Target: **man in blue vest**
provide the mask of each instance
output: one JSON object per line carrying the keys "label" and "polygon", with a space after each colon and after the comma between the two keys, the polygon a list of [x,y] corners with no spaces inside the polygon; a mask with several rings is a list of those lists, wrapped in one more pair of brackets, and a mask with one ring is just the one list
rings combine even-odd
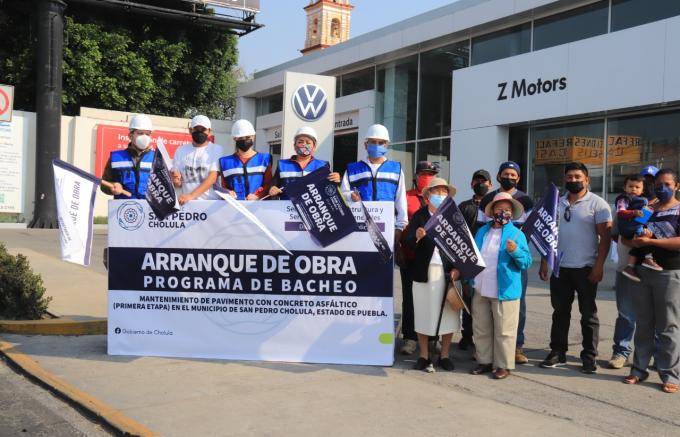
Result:
{"label": "man in blue vest", "polygon": [[[129,134],[130,142],[125,150],[112,151],[102,176],[103,180],[112,183],[112,187],[101,185],[100,189],[105,193],[113,196],[117,199],[144,199],[154,157],[154,151],[149,147],[151,143],[151,134],[153,130],[151,119],[147,115],[142,114],[131,117],[129,125]],[[124,191],[130,192],[131,196],[123,195]]]}
{"label": "man in blue vest", "polygon": [[362,201],[394,201],[395,215],[395,239],[394,246],[395,262],[399,265],[403,265],[403,254],[400,246],[401,234],[408,223],[406,192],[404,182],[404,177],[400,162],[388,160],[385,155],[388,151],[390,138],[386,126],[375,124],[368,128],[364,143],[368,156],[361,161],[349,164],[342,180],[341,189],[346,198],[354,202]]}
{"label": "man in blue vest", "polygon": [[242,119],[236,121],[232,127],[232,135],[237,150],[234,154],[223,157],[219,160],[221,173],[223,180],[223,186],[228,190],[232,197],[238,200],[258,200],[267,194],[267,188],[271,184],[272,174],[272,158],[270,154],[257,152],[253,149],[255,142],[255,129],[249,121]]}
{"label": "man in blue vest", "polygon": [[[312,127],[302,126],[296,133],[294,139],[294,148],[296,154],[289,159],[282,159],[278,161],[278,165],[272,182],[272,186],[269,191],[269,196],[279,196],[280,199],[288,199],[285,190],[286,185],[323,167],[331,168],[328,162],[314,157],[318,141],[316,132]],[[331,182],[340,183],[340,176],[338,172],[333,172],[327,177]]]}

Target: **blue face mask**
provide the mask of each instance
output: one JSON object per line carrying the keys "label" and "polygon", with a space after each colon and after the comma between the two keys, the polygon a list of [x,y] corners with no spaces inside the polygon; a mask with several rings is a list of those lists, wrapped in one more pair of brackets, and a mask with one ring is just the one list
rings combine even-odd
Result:
{"label": "blue face mask", "polygon": [[655,193],[658,200],[663,203],[668,201],[673,198],[674,192],[671,188],[664,186],[656,188],[655,189]]}
{"label": "blue face mask", "polygon": [[429,203],[436,208],[438,208],[444,200],[445,200],[447,196],[443,195],[439,195],[431,194],[429,198]]}
{"label": "blue face mask", "polygon": [[367,150],[369,157],[374,158],[378,158],[382,157],[386,154],[388,150],[386,146],[372,143],[367,144]]}

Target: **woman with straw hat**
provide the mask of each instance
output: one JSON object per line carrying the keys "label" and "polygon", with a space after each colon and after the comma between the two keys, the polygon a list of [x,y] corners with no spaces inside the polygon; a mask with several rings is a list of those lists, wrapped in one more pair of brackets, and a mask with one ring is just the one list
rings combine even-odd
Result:
{"label": "woman with straw hat", "polygon": [[523,205],[506,192],[499,192],[485,208],[485,215],[492,220],[477,231],[475,242],[479,248],[486,267],[473,281],[474,292],[472,302],[473,333],[479,365],[470,372],[475,375],[494,371],[494,379],[505,379],[515,367],[515,352],[520,303],[522,291],[521,272],[529,268],[532,261],[526,238],[522,232],[513,225],[512,220],[521,217],[524,211]]}
{"label": "woman with straw hat", "polygon": [[420,355],[415,365],[414,369],[434,372],[433,364],[429,358],[429,336],[442,335],[442,344],[438,367],[448,371],[454,370],[454,365],[449,356],[449,349],[453,333],[460,330],[460,313],[451,309],[448,305],[442,306],[447,285],[453,265],[445,258],[441,256],[432,239],[427,236],[424,225],[445,199],[455,195],[456,188],[443,179],[435,176],[423,190],[423,197],[427,204],[415,213],[409,226],[406,244],[415,251],[412,274],[413,282],[414,325],[418,340]]}

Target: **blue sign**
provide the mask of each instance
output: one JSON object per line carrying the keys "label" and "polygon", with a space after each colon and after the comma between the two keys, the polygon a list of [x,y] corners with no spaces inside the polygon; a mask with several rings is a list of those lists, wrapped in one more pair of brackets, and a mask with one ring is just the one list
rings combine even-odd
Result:
{"label": "blue sign", "polygon": [[319,120],[325,114],[327,107],[327,97],[326,93],[320,86],[313,84],[303,84],[293,93],[292,102],[292,106],[295,113],[298,117],[305,121],[311,122]]}
{"label": "blue sign", "polygon": [[554,184],[550,183],[545,190],[542,198],[538,206],[533,209],[531,214],[527,218],[522,229],[532,243],[551,268],[555,277],[559,277],[559,269],[560,255],[558,252],[558,236],[559,220],[558,211],[559,193],[558,189]]}

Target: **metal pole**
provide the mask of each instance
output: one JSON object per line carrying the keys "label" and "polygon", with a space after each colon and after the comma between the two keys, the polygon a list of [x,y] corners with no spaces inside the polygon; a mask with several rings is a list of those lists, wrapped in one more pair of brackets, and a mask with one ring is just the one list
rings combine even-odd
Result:
{"label": "metal pole", "polygon": [[36,140],[36,175],[34,216],[28,227],[35,228],[57,228],[57,214],[52,164],[52,160],[59,157],[61,132],[62,82],[63,49],[64,35],[64,10],[67,4],[61,0],[35,0],[37,23],[36,76],[36,109],[37,117]]}

